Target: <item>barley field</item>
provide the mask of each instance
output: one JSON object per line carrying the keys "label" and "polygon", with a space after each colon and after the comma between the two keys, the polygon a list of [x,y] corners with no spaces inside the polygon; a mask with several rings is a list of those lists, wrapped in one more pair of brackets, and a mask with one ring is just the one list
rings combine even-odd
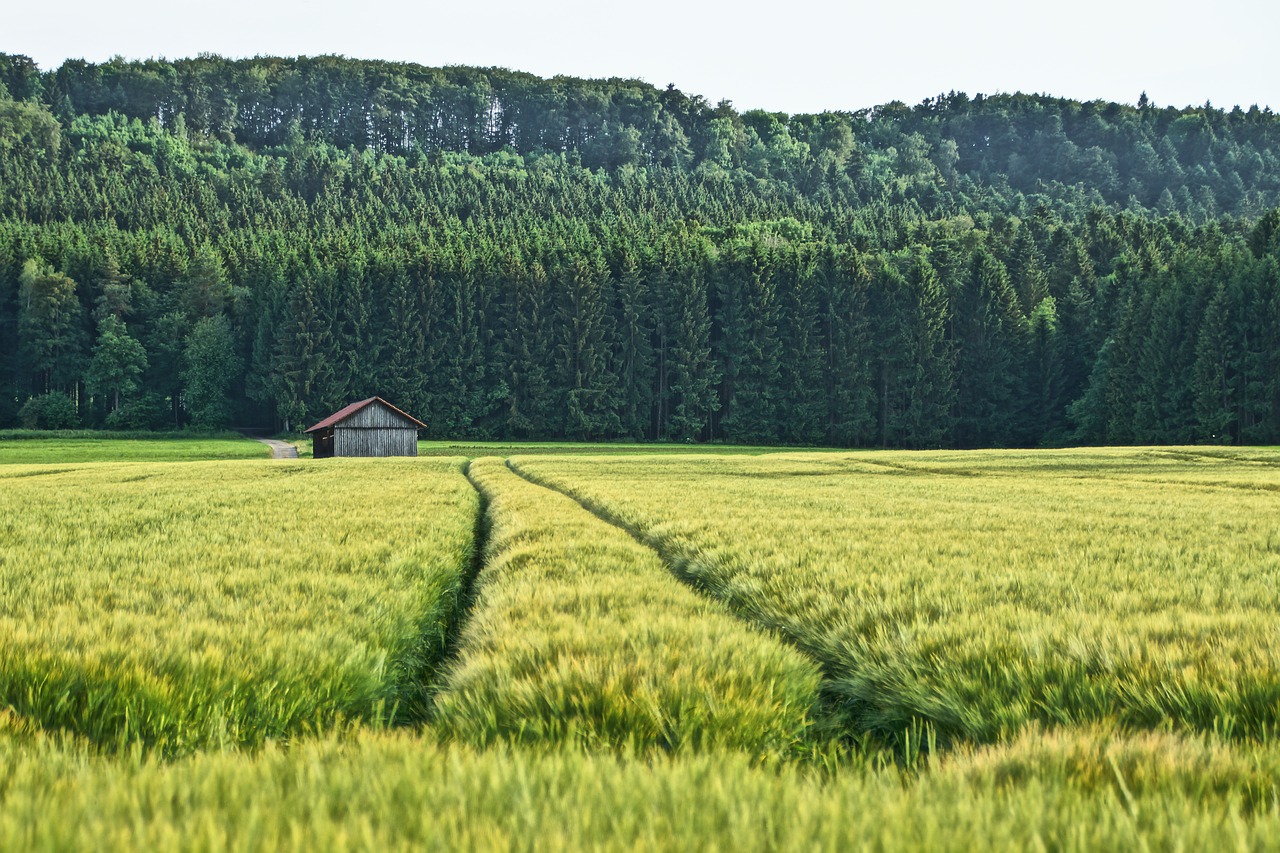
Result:
{"label": "barley field", "polygon": [[896,767],[852,767],[826,775],[798,765],[761,766],[739,751],[719,751],[640,756],[576,749],[544,750],[496,745],[483,750],[435,741],[428,732],[384,732],[309,739],[248,752],[212,750],[169,761],[132,753],[104,760],[85,748],[40,738],[0,739],[0,850],[486,851],[804,851],[993,851],[1269,850],[1280,836],[1280,813],[1272,800],[1280,756],[1273,747],[1242,754],[1210,740],[1155,735],[1139,740],[1108,740],[1105,735],[1038,737],[1032,742],[956,753],[926,773],[908,774]]}
{"label": "barley field", "polygon": [[93,450],[44,438],[43,457],[0,466],[0,850],[1027,850],[1268,850],[1280,845],[1280,449],[1183,448],[992,452],[589,452],[586,446],[465,459],[507,446],[480,445],[455,457],[390,460],[267,460],[260,445],[171,444],[148,460],[144,445]]}
{"label": "barley field", "polygon": [[943,739],[991,742],[1015,735],[1030,724],[1063,725],[1112,720],[1132,728],[1213,731],[1254,739],[1274,737],[1280,714],[1280,453],[1185,449],[1028,452],[787,454],[759,457],[582,459],[515,457],[514,469],[581,499],[586,505],[634,530],[669,560],[679,574],[759,628],[778,632],[823,665],[825,693],[840,707],[850,731],[874,731],[890,739],[921,722]]}
{"label": "barley field", "polygon": [[460,638],[460,657],[445,679],[433,722],[441,733],[471,744],[557,742],[636,748],[741,748],[756,753],[791,753],[803,742],[817,696],[818,672],[812,661],[777,639],[752,630],[672,577],[654,552],[593,515],[568,498],[521,479],[495,457],[472,461],[468,472],[487,499],[490,525],[485,565],[476,582],[475,604]]}
{"label": "barley field", "polygon": [[0,477],[0,706],[43,727],[75,732],[103,744],[138,740],[179,751],[200,745],[252,743],[350,719],[372,720],[421,711],[426,678],[443,651],[472,561],[479,500],[462,474],[463,459],[312,466],[261,461],[4,466]]}

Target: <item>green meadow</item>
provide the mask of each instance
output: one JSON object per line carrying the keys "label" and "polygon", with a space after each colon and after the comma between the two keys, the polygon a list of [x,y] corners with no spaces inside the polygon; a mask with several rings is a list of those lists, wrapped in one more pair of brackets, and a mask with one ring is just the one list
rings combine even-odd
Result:
{"label": "green meadow", "polygon": [[232,459],[261,459],[270,456],[267,446],[234,434],[201,437],[191,437],[180,434],[140,433],[121,438],[119,433],[76,431],[64,434],[23,430],[0,430],[0,465],[19,464],[60,464],[84,462],[164,462]]}

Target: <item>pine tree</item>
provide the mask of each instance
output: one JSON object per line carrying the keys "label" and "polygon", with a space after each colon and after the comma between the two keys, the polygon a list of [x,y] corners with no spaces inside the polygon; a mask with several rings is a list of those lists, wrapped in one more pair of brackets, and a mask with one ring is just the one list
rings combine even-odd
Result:
{"label": "pine tree", "polygon": [[1025,325],[1003,266],[987,252],[981,250],[974,255],[967,275],[953,301],[952,339],[956,354],[956,440],[961,447],[1004,446],[1025,440],[1022,391],[1025,386],[1023,371],[1025,347]]}
{"label": "pine tree", "polygon": [[1231,308],[1229,291],[1226,282],[1221,282],[1207,308],[1197,339],[1197,358],[1193,369],[1194,409],[1196,417],[1198,438],[1203,442],[1224,444],[1233,442],[1238,428],[1236,413],[1237,400],[1234,379],[1238,355],[1235,343],[1231,336]]}
{"label": "pine tree", "polygon": [[332,401],[323,399],[323,389],[331,384],[334,368],[327,358],[330,348],[331,328],[318,309],[314,287],[307,277],[294,284],[281,330],[278,334],[273,362],[273,371],[277,384],[274,396],[277,402],[277,413],[286,431],[302,427],[305,422],[328,412]]}
{"label": "pine tree", "polygon": [[632,257],[627,257],[623,263],[622,271],[615,290],[617,299],[617,339],[619,348],[616,360],[619,379],[620,418],[623,433],[634,439],[642,439],[648,436],[654,389],[654,358],[653,354],[650,297],[647,283]]}
{"label": "pine tree", "polygon": [[712,353],[710,338],[712,324],[708,309],[705,286],[692,269],[687,267],[662,277],[668,286],[664,288],[663,314],[670,322],[670,339],[666,384],[669,394],[669,415],[658,435],[676,441],[695,441],[705,439],[710,431],[711,418],[720,406],[716,385],[721,378]]}
{"label": "pine tree", "polygon": [[823,345],[819,320],[820,302],[813,263],[794,250],[781,252],[774,275],[779,299],[779,338],[780,344],[778,434],[785,443],[820,444],[826,433],[827,402],[824,396],[826,355]]}
{"label": "pine tree", "polygon": [[778,301],[767,250],[757,242],[732,247],[723,261],[717,287],[721,336],[718,357],[723,376],[721,433],[729,442],[766,443],[777,440],[780,426],[778,417],[781,347],[778,334]]}
{"label": "pine tree", "polygon": [[611,334],[607,313],[611,292],[609,276],[601,261],[580,256],[573,259],[560,275],[561,298],[557,307],[555,329],[557,368],[557,385],[562,401],[562,433],[569,438],[587,440],[615,436],[622,430],[616,404],[616,378],[610,368]]}
{"label": "pine tree", "polygon": [[818,297],[821,308],[820,326],[825,358],[822,388],[826,405],[825,436],[827,442],[844,446],[872,443],[875,439],[872,384],[868,366],[872,361],[871,338],[867,293],[871,276],[860,256],[842,258],[828,248],[820,254],[816,273]]}

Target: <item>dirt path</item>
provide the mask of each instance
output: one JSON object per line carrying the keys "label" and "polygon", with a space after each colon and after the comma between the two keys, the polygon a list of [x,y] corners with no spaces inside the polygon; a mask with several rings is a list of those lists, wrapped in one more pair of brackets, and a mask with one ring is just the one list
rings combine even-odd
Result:
{"label": "dirt path", "polygon": [[272,439],[258,438],[254,439],[267,445],[271,448],[273,459],[294,459],[298,458],[297,448],[286,442]]}

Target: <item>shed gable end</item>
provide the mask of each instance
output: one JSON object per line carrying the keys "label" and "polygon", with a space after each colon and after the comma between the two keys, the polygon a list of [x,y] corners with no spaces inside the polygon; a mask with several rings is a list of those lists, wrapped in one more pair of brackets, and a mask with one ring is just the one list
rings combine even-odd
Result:
{"label": "shed gable end", "polygon": [[419,426],[416,422],[378,401],[374,402],[358,410],[335,424],[339,428],[372,429],[385,429],[392,428],[416,430]]}

